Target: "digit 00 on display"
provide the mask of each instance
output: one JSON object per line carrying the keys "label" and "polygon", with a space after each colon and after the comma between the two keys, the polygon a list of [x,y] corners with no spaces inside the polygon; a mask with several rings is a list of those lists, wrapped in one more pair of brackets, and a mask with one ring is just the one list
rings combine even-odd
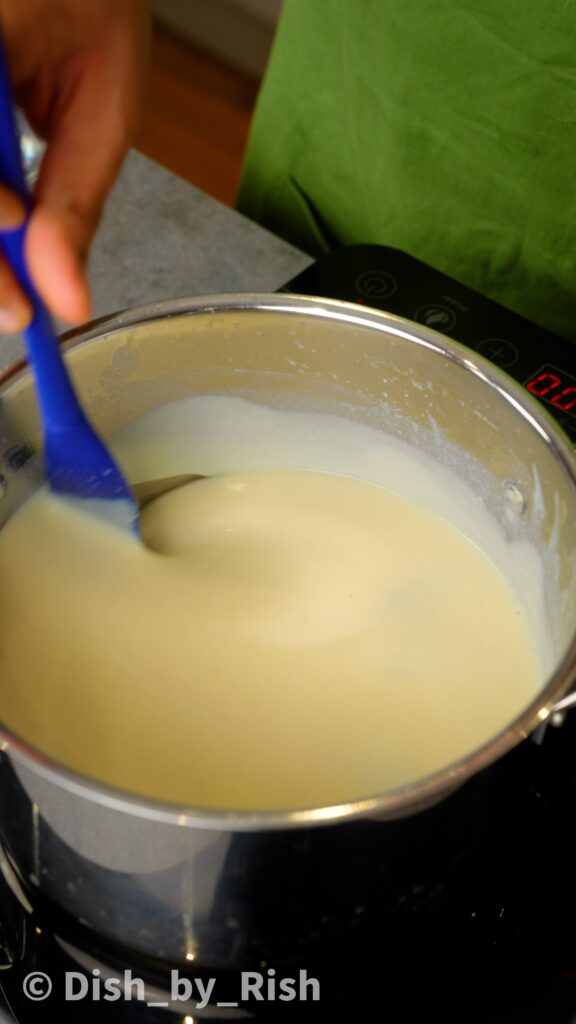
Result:
{"label": "digit 00 on display", "polygon": [[553,366],[545,365],[525,385],[528,391],[546,403],[564,412],[576,417],[576,379]]}

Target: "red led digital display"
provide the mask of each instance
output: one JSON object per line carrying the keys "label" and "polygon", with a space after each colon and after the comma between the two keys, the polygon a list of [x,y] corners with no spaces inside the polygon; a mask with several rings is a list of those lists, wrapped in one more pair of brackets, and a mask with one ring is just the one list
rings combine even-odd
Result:
{"label": "red led digital display", "polygon": [[527,390],[543,401],[557,409],[576,417],[576,379],[553,366],[545,365],[526,384]]}

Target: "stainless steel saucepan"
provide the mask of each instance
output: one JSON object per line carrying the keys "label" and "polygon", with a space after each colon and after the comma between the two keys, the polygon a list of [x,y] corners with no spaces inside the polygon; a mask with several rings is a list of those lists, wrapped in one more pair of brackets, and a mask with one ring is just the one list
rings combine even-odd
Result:
{"label": "stainless steel saucepan", "polygon": [[[191,961],[206,968],[254,967],[264,960],[305,964],[307,954],[342,949],[373,902],[392,928],[402,915],[407,891],[439,862],[439,837],[461,843],[463,830],[475,827],[500,766],[514,747],[545,721],[576,679],[576,460],[571,447],[545,411],[511,379],[477,355],[419,324],[350,304],[288,295],[225,295],[161,303],[120,313],[68,336],[65,344],[76,384],[92,419],[105,437],[157,405],[194,393],[235,394],[277,408],[330,412],[377,427],[411,443],[442,464],[454,465],[496,516],[507,535],[528,540],[539,551],[545,571],[545,606],[553,647],[553,665],[542,692],[498,736],[457,763],[404,787],[341,806],[258,813],[220,812],[154,803],[98,784],[52,761],[3,728],[0,773],[0,827],[3,851],[2,868],[24,905],[44,898],[109,941],[178,965]],[[3,523],[35,487],[39,428],[30,376],[24,365],[5,374],[0,386],[1,517]]]}

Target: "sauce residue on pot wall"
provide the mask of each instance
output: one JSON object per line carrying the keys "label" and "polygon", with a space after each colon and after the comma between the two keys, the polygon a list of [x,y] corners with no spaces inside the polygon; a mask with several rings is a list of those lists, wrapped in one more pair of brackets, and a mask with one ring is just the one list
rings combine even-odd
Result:
{"label": "sauce residue on pot wall", "polygon": [[[235,398],[204,396],[158,408],[124,430],[115,443],[119,457],[133,481],[190,471],[209,477],[162,497],[142,513],[145,546],[44,492],[29,500],[0,533],[0,698],[3,722],[36,747],[84,775],[143,796],[200,807],[237,810],[282,809],[333,805],[380,793],[441,769],[482,745],[520,713],[544,682],[544,663],[531,617],[538,601],[523,607],[515,585],[530,579],[533,595],[538,592],[538,561],[525,545],[507,543],[482,504],[457,477],[380,432],[333,416],[273,410]],[[475,535],[487,538],[484,552],[464,534],[472,515]]]}

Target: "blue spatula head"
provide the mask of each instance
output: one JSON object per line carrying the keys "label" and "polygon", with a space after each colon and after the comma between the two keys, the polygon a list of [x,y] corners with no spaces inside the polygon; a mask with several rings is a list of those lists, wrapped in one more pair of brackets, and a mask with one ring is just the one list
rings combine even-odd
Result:
{"label": "blue spatula head", "polygon": [[139,530],[139,507],[129,486],[104,444],[88,423],[84,421],[71,430],[45,432],[44,451],[44,467],[48,486],[54,493],[72,500],[87,512],[138,534]]}
{"label": "blue spatula head", "polygon": [[[89,422],[76,395],[64,361],[50,317],[29,275],[26,260],[27,219],[19,228],[0,232],[0,246],[20,285],[30,300],[33,310],[32,320],[25,332],[25,340],[37,390],[44,436],[44,459],[47,484],[55,493],[84,503],[86,510],[138,533],[139,512],[137,503],[115,460]],[[4,49],[0,37],[0,181],[19,196],[29,212],[30,200],[27,190]]]}

